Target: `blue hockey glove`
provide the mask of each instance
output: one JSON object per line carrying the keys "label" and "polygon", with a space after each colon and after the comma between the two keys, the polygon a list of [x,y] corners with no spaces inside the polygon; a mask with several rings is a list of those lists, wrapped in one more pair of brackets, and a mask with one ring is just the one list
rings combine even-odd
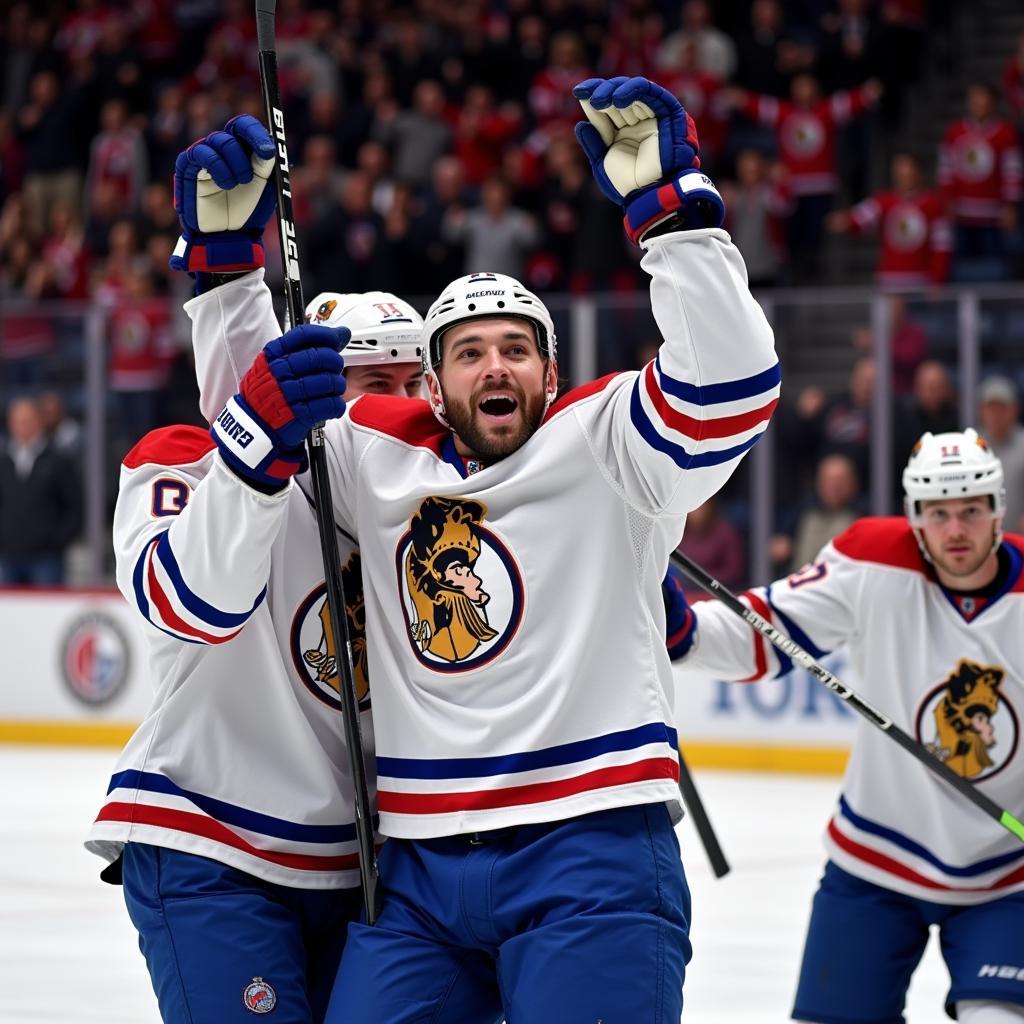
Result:
{"label": "blue hockey glove", "polygon": [[680,574],[670,566],[662,585],[662,592],[666,614],[666,644],[671,660],[677,660],[689,653],[695,638],[697,619],[684,593]]}
{"label": "blue hockey glove", "polygon": [[695,123],[672,94],[649,79],[619,77],[610,79],[589,79],[573,88],[587,119],[576,124],[576,135],[590,163],[598,185],[607,196],[624,207],[626,232],[637,243],[651,228],[671,216],[677,215],[683,228],[719,227],[725,218],[724,202],[711,180],[700,171],[699,144]]}
{"label": "blue hockey glove", "polygon": [[170,261],[171,268],[196,273],[244,272],[265,265],[262,232],[274,209],[276,198],[271,180],[278,149],[261,121],[249,115],[241,115],[228,121],[225,128],[195,142],[177,157],[174,178],[174,203],[182,233]]}
{"label": "blue hockey glove", "polygon": [[351,335],[346,327],[334,328],[302,324],[266,345],[243,377],[239,392],[230,399],[210,430],[226,463],[236,474],[263,490],[280,490],[290,477],[308,467],[303,441],[315,424],[342,416],[345,406],[342,396],[346,388],[341,350]]}

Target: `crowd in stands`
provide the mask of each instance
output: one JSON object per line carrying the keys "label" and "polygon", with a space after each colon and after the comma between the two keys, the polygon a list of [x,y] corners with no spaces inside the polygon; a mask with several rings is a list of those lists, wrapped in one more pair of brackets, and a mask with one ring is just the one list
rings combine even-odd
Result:
{"label": "crowd in stands", "polygon": [[[407,0],[278,0],[277,38],[305,291],[389,289],[423,304],[454,276],[483,268],[515,275],[540,292],[631,294],[644,285],[638,253],[624,238],[619,212],[598,193],[572,132],[579,113],[570,88],[591,75],[648,75],[677,94],[700,126],[703,165],[727,196],[728,228],[745,256],[754,289],[822,283],[828,235],[873,233],[878,239],[877,282],[884,287],[1024,279],[1020,129],[1024,122],[1024,38],[998,82],[970,84],[961,108],[935,112],[948,126],[938,153],[902,151],[908,92],[922,75],[928,42],[951,32],[952,5],[938,0],[738,0],[712,3],[707,0]],[[179,313],[191,283],[167,267],[179,231],[171,200],[172,167],[178,151],[241,111],[262,116],[252,0],[13,0],[0,18],[0,402],[52,387],[53,356],[81,359],[85,308],[104,309],[113,449],[120,454],[148,428],[197,415],[188,381],[188,324]],[[872,365],[862,354],[844,396],[813,389],[793,395],[780,417],[780,444],[791,445],[793,479],[817,491],[824,519],[838,523],[865,485]],[[923,425],[956,424],[947,370],[929,358],[927,331],[896,299],[890,317],[894,363],[898,450]],[[640,365],[650,338],[627,333],[612,347],[614,368]],[[791,548],[822,533],[820,522],[803,524],[795,505],[779,517]],[[268,273],[274,277],[278,241],[267,237]]]}

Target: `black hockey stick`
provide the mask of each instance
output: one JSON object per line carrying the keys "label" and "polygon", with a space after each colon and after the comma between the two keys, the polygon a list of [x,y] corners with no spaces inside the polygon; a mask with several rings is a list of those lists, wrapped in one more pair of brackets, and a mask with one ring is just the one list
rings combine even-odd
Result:
{"label": "black hockey stick", "polygon": [[[331,629],[334,637],[342,717],[353,785],[360,874],[367,923],[373,924],[377,916],[378,870],[374,847],[373,827],[363,749],[340,559],[330,493],[323,424],[319,424],[308,434],[307,445],[315,509],[325,575]],[[276,0],[255,0],[259,70],[268,126],[275,140],[278,151],[275,178],[278,224],[285,276],[287,307],[291,325],[300,325],[304,320],[304,305],[293,216],[289,165],[283,115],[279,97],[275,29]]]}
{"label": "black hockey stick", "polygon": [[703,845],[716,878],[722,878],[731,870],[706,811],[681,749],[679,755],[680,780],[679,786],[685,807],[694,824]]}
{"label": "black hockey stick", "polygon": [[730,591],[684,554],[676,550],[670,558],[688,577],[746,621],[753,629],[800,665],[861,715],[888,735],[927,768],[936,774],[982,811],[1024,842],[1024,824],[1008,811],[1003,809],[937,758],[907,733],[844,684],[794,641],[780,632],[755,611],[744,604]]}

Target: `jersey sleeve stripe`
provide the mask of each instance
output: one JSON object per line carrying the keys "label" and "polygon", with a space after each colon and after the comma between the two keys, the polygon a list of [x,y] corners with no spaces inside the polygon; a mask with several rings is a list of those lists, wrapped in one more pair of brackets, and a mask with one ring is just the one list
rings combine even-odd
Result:
{"label": "jersey sleeve stripe", "polygon": [[154,617],[146,586],[146,572],[153,552],[157,543],[157,539],[153,539],[141,552],[133,571],[133,587],[137,605],[144,618],[153,626],[174,639],[198,645],[201,641],[186,636],[182,636],[165,627]]}
{"label": "jersey sleeve stripe", "polygon": [[757,408],[734,415],[706,418],[693,417],[678,410],[669,403],[663,390],[659,386],[655,373],[654,362],[647,365],[643,375],[645,390],[654,409],[667,427],[694,440],[731,438],[767,423],[778,403],[778,396]]}
{"label": "jersey sleeve stripe", "polygon": [[664,742],[676,750],[679,738],[675,729],[663,723],[650,723],[635,728],[528,752],[477,758],[422,759],[378,756],[376,762],[379,775],[412,779],[452,779],[502,775],[571,764],[613,751],[631,750],[652,743]]}
{"label": "jersey sleeve stripe", "polygon": [[178,599],[185,610],[209,626],[227,629],[243,625],[250,617],[266,596],[266,586],[261,590],[253,605],[248,611],[240,613],[231,613],[215,608],[193,592],[185,583],[170,543],[169,532],[165,531],[160,537],[155,554],[173,587]]}
{"label": "jersey sleeve stripe", "polygon": [[683,446],[672,441],[660,434],[649,417],[641,402],[638,378],[633,387],[630,404],[630,414],[633,425],[644,440],[650,447],[665,454],[681,469],[694,469],[720,465],[737,459],[754,445],[761,436],[760,432],[739,445],[724,449],[707,451],[699,453],[691,453]]}
{"label": "jersey sleeve stripe", "polygon": [[233,638],[241,629],[225,635],[215,635],[202,630],[187,622],[178,615],[157,577],[155,569],[155,558],[150,557],[147,578],[149,594],[162,622],[178,635],[214,645],[222,643]]}
{"label": "jersey sleeve stripe", "polygon": [[655,361],[661,388],[668,395],[698,406],[716,405],[750,398],[770,392],[781,385],[781,368],[779,363],[757,374],[744,378],[712,384],[696,385],[673,378],[664,372],[659,355]]}

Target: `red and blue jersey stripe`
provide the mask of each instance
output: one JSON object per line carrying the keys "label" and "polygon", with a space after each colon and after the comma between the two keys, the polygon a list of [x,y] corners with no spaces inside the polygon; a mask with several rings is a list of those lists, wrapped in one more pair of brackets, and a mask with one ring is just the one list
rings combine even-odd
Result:
{"label": "red and blue jersey stripe", "polygon": [[633,385],[630,406],[631,421],[636,430],[651,447],[666,454],[683,470],[721,465],[737,459],[755,444],[766,428],[779,399],[781,372],[779,364],[749,377],[705,385],[696,385],[673,378],[664,371],[660,356],[645,367]]}
{"label": "red and blue jersey stripe", "polygon": [[201,644],[220,644],[232,639],[241,629],[266,596],[266,586],[261,590],[252,607],[244,612],[228,612],[213,606],[193,591],[184,580],[172,548],[168,530],[148,541],[137,561],[133,573],[133,588],[137,606],[147,621],[168,635],[188,643]]}

